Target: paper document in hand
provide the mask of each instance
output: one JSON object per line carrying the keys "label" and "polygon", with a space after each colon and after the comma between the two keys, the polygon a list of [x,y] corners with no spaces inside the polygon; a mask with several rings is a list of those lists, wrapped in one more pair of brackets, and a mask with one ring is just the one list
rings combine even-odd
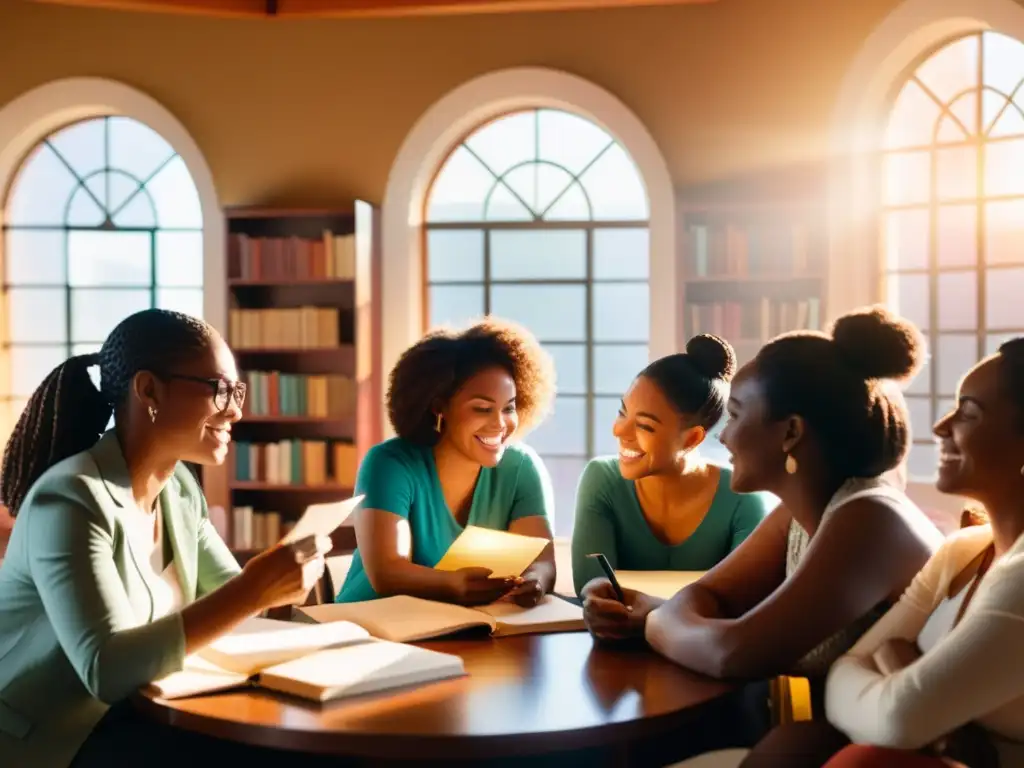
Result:
{"label": "paper document in hand", "polygon": [[693,583],[704,575],[704,571],[620,571],[615,572],[617,579],[622,587],[635,590],[656,597],[667,599],[672,597],[683,588]]}
{"label": "paper document in hand", "polygon": [[347,500],[331,503],[309,505],[300,519],[280,543],[287,544],[315,535],[323,535],[328,536],[344,522],[365,496],[361,495]]}
{"label": "paper document in hand", "polygon": [[370,634],[360,626],[346,622],[338,622],[331,624],[313,625],[259,618],[250,618],[231,632],[217,639],[201,650],[196,655],[228,672],[249,676],[271,666],[296,659],[323,649],[350,645],[368,640]]}
{"label": "paper document in hand", "polygon": [[508,578],[520,576],[536,559],[550,542],[545,538],[523,536],[507,532],[468,525],[434,568],[438,570],[453,571],[469,567],[480,567],[490,569],[492,578]]}

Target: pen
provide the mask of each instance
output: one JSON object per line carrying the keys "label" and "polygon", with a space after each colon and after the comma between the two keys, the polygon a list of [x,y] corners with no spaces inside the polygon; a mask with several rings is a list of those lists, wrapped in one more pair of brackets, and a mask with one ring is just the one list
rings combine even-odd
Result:
{"label": "pen", "polygon": [[603,553],[595,553],[587,556],[597,560],[598,563],[609,580],[617,598],[621,603],[626,604],[625,596],[617,580],[614,570]]}

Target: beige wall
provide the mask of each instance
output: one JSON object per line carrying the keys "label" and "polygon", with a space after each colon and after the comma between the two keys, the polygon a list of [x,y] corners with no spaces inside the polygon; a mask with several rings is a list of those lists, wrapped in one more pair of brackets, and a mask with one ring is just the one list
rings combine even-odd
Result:
{"label": "beige wall", "polygon": [[480,73],[516,65],[548,65],[586,77],[620,97],[647,125],[664,154],[677,187],[823,159],[829,118],[841,77],[863,39],[897,1],[725,0],[709,5],[538,14],[396,20],[246,21],[75,9],[4,0],[0,4],[0,105],[36,85],[75,74],[118,78],[158,99],[185,124],[207,157],[223,203],[342,204],[357,196],[380,203],[392,158],[416,118],[446,91]]}

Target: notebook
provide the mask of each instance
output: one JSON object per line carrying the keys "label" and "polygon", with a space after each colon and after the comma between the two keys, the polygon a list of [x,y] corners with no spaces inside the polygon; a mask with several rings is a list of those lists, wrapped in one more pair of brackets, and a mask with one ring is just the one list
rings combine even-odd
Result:
{"label": "notebook", "polygon": [[491,576],[495,578],[508,578],[520,576],[537,558],[550,542],[545,538],[527,536],[474,526],[467,526],[435,566],[436,570],[453,571],[468,567],[483,567],[491,570]]}
{"label": "notebook", "polygon": [[373,638],[363,627],[343,621],[326,624],[298,623],[252,618],[199,652],[188,657],[184,669],[150,684],[149,690],[164,699],[182,698],[255,685],[320,702],[465,675],[461,657]]}
{"label": "notebook", "polygon": [[486,606],[470,608],[408,596],[397,596],[362,602],[298,607],[294,609],[297,619],[327,624],[349,622],[362,627],[375,637],[395,642],[413,642],[440,637],[475,628],[488,628],[493,637],[502,637],[516,635],[578,631],[585,629],[581,607],[547,594],[536,607],[523,608],[510,601],[500,601]]}
{"label": "notebook", "polygon": [[704,575],[705,571],[632,571],[616,570],[616,577],[622,587],[635,590],[651,596],[667,599],[671,598],[680,590],[696,581]]}

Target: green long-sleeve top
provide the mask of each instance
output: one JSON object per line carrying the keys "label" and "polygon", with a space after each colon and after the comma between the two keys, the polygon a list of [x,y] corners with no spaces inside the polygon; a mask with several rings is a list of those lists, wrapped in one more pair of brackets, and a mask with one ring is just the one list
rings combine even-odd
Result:
{"label": "green long-sleeve top", "polygon": [[687,539],[677,545],[668,545],[659,540],[648,524],[636,494],[635,483],[622,477],[616,457],[603,457],[590,461],[583,472],[577,490],[575,520],[572,541],[572,559],[574,586],[578,595],[589,581],[603,574],[598,564],[587,555],[598,552],[605,554],[613,568],[624,570],[651,570],[701,571],[710,569],[741,544],[775,505],[773,497],[763,494],[742,494],[730,490],[731,470],[721,466],[717,490],[704,519]]}

